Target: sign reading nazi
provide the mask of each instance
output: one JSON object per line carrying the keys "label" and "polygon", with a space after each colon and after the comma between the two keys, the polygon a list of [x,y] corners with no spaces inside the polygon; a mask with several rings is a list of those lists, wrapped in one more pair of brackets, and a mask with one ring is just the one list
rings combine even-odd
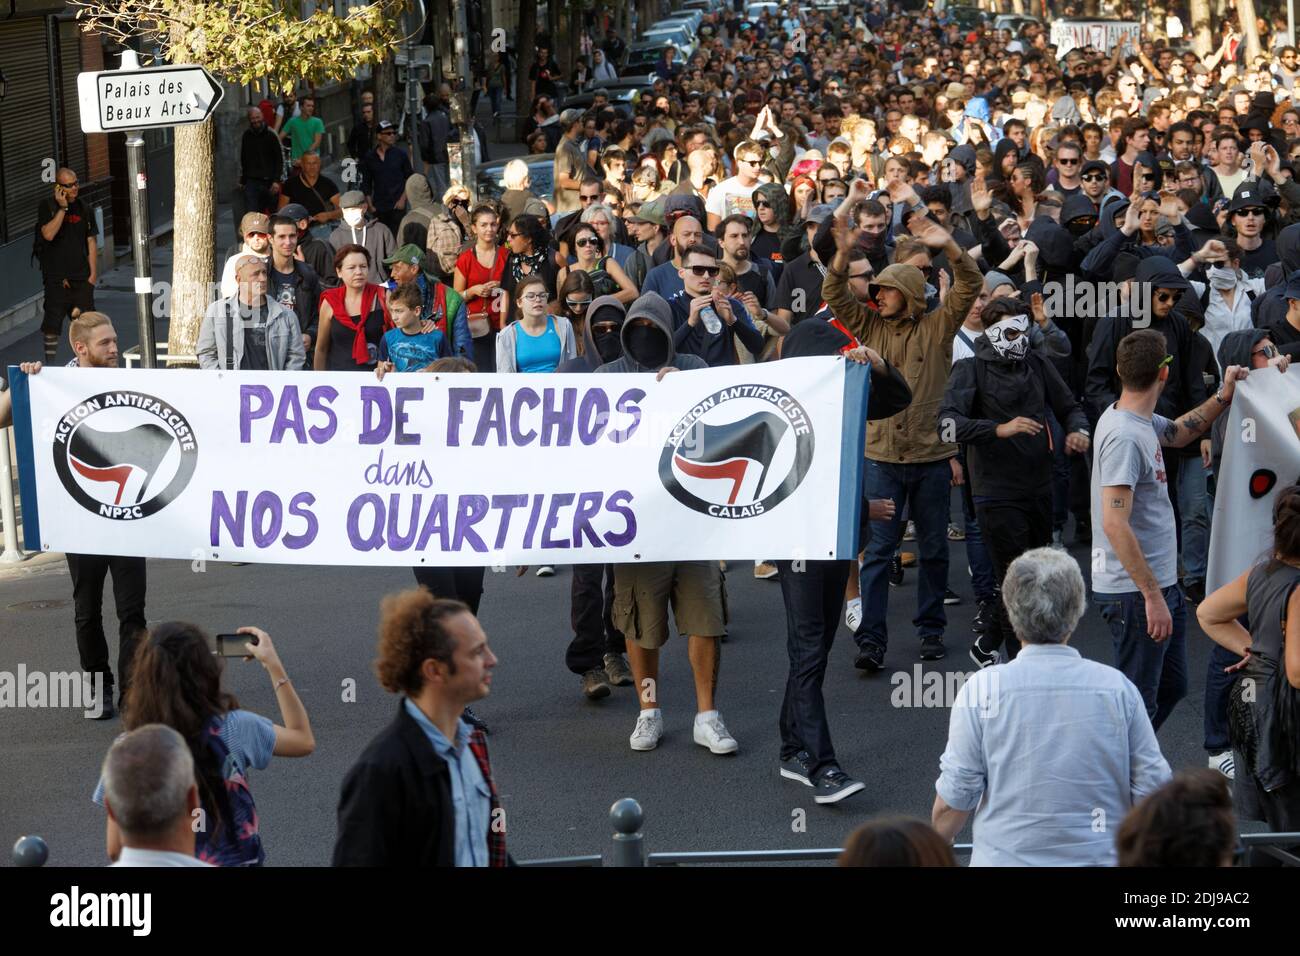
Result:
{"label": "sign reading nazi", "polygon": [[202,122],[216,109],[224,93],[222,86],[202,67],[194,64],[83,73],[77,77],[82,132],[104,132],[165,127]]}

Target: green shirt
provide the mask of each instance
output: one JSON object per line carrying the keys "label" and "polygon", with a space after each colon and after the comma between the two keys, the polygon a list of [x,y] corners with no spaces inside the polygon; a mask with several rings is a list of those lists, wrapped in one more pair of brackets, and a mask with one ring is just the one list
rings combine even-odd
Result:
{"label": "green shirt", "polygon": [[290,118],[282,127],[282,134],[289,137],[291,148],[291,160],[297,160],[304,153],[310,150],[317,133],[323,137],[325,129],[323,122],[319,117],[306,118],[299,115]]}

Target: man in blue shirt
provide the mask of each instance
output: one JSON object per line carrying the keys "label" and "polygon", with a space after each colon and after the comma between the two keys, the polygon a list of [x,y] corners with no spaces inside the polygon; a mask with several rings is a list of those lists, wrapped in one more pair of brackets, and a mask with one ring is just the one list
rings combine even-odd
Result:
{"label": "man in blue shirt", "polygon": [[[674,321],[674,346],[677,353],[697,355],[711,367],[737,364],[736,338],[753,354],[759,354],[763,346],[763,338],[740,300],[722,295],[715,287],[719,269],[716,255],[705,245],[692,245],[685,250],[679,272],[684,290],[668,298]],[[710,308],[718,321],[714,323]]]}

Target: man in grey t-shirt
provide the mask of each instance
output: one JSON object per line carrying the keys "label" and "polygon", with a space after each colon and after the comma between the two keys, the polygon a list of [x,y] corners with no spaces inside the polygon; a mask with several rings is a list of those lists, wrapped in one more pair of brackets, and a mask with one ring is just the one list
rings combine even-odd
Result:
{"label": "man in grey t-shirt", "polygon": [[1185,644],[1186,604],[1178,582],[1176,532],[1172,507],[1169,501],[1162,447],[1181,447],[1197,439],[1230,403],[1236,384],[1248,371],[1239,366],[1226,368],[1219,393],[1174,421],[1153,413],[1168,377],[1170,362],[1163,333],[1143,328],[1124,337],[1116,350],[1116,366],[1122,389],[1119,400],[1102,413],[1094,438],[1095,457],[1091,488],[1092,527],[1103,529],[1102,537],[1093,539],[1093,597],[1112,634],[1118,668],[1139,688],[1154,729],[1158,729],[1188,688]]}

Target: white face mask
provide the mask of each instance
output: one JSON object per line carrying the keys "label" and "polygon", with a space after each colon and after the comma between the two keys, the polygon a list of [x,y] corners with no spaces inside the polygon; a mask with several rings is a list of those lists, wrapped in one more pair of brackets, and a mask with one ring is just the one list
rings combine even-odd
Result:
{"label": "white face mask", "polygon": [[364,216],[364,210],[359,207],[344,209],[342,214],[344,222],[351,227],[356,227],[362,223]]}
{"label": "white face mask", "polygon": [[1220,290],[1232,289],[1238,282],[1236,270],[1220,265],[1212,265],[1207,268],[1207,274],[1211,287]]}
{"label": "white face mask", "polygon": [[[1007,317],[986,328],[985,335],[993,347],[1003,359],[1022,360],[1027,354],[1030,344],[1028,332],[1029,328],[1029,318],[1025,314]],[[1008,333],[1020,332],[1014,339],[1008,339]]]}

